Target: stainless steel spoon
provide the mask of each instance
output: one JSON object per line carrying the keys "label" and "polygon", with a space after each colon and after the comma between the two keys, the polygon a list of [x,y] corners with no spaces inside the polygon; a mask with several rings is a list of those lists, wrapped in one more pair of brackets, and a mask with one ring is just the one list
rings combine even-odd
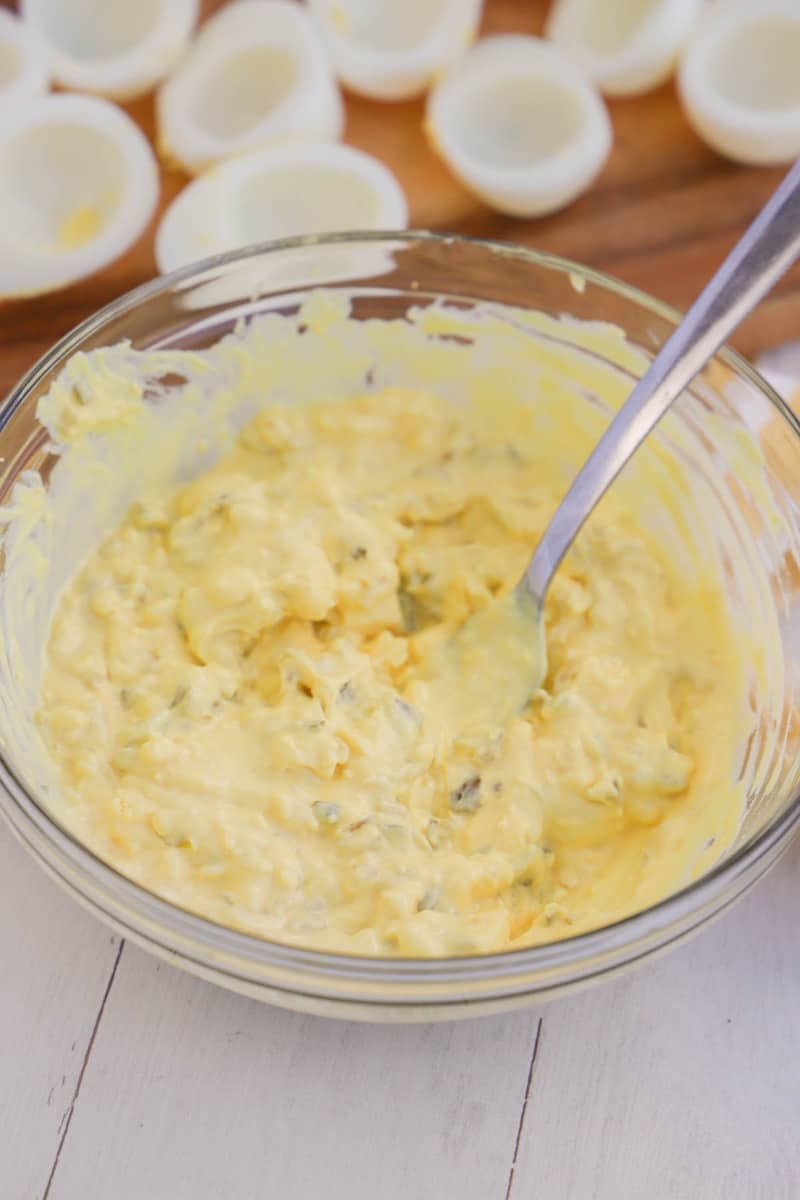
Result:
{"label": "stainless steel spoon", "polygon": [[[542,684],[548,667],[543,624],[544,601],[555,573],[581,527],[626,463],[672,404],[731,333],[800,256],[800,165],[798,161],[686,314],[610,424],[574,480],[547,527],[520,582],[510,594],[477,612],[451,638],[446,671],[453,670],[453,684],[460,689],[460,717],[468,724],[489,701],[494,716],[519,711]],[[485,692],[490,680],[500,684],[489,699]]]}

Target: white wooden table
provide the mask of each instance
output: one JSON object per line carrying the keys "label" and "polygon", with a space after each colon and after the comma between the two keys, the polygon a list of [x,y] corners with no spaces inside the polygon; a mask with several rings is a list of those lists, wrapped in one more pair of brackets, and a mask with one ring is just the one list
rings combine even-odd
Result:
{"label": "white wooden table", "polygon": [[743,902],[692,942],[629,977],[539,1010],[445,1025],[383,1027],[349,1024],[284,1013],[197,981],[120,941],[49,882],[0,824],[0,1200],[451,1200],[796,1200],[800,1195],[800,842]]}

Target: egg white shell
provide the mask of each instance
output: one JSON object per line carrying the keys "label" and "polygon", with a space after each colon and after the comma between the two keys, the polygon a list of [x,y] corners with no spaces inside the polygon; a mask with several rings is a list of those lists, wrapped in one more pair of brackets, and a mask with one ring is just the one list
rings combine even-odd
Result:
{"label": "egg white shell", "polygon": [[353,147],[334,143],[300,143],[265,148],[225,162],[186,186],[163,216],[155,240],[156,259],[161,272],[173,270],[207,256],[261,242],[302,235],[353,230],[405,228],[408,217],[406,198],[396,178],[383,163]]}
{"label": "egg white shell", "polygon": [[21,0],[21,13],[45,50],[53,78],[66,87],[123,100],[145,93],[168,74],[186,48],[197,20],[199,0],[75,0]]}
{"label": "egg white shell", "polygon": [[165,273],[222,252],[228,248],[221,219],[217,176],[221,168],[216,167],[190,182],[174,199],[163,214],[156,231],[154,247],[156,262],[160,272]]}
{"label": "egg white shell", "polygon": [[604,93],[615,96],[633,95],[653,88],[664,82],[673,72],[679,54],[697,19],[703,0],[556,0],[547,19],[546,34],[578,63]]}
{"label": "egg white shell", "polygon": [[590,185],[605,163],[613,139],[605,103],[583,73],[554,44],[523,35],[501,35],[482,40],[455,64],[428,97],[426,130],[433,144],[456,176],[491,207],[508,214],[527,217],[547,214],[567,205]]}
{"label": "egg white shell", "polygon": [[60,94],[39,97],[0,114],[0,297],[32,294],[58,289],[100,269],[123,253],[139,236],[152,216],[158,197],[158,168],[152,150],[136,124],[120,108],[100,98]]}
{"label": "egg white shell", "polygon": [[164,84],[157,95],[158,143],[164,156],[194,173],[224,158],[270,142],[287,139],[336,140],[342,136],[345,110],[321,41],[307,12],[291,0],[238,0],[208,20],[173,77]]}
{"label": "egg white shell", "polygon": [[721,154],[742,163],[773,164],[788,162],[800,155],[800,0],[723,0],[708,6],[681,57],[678,78],[680,96],[688,119],[698,135]]}
{"label": "egg white shell", "polygon": [[219,173],[223,220],[228,235],[237,246],[280,238],[345,231],[405,229],[408,219],[408,207],[405,195],[397,179],[385,164],[364,152],[348,145],[321,143],[280,147],[232,161]]}
{"label": "egg white shell", "polygon": [[422,94],[439,75],[468,47],[477,34],[484,0],[380,0],[306,0],[326,44],[336,75],[352,91],[377,100],[399,100]]}
{"label": "egg white shell", "polygon": [[46,53],[33,33],[16,15],[4,9],[0,9],[0,112],[10,106],[27,100],[46,91],[49,85]]}

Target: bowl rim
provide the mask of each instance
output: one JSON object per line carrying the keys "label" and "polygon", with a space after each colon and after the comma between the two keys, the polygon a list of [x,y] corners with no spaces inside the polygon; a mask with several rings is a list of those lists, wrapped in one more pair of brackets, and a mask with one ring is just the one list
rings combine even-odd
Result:
{"label": "bowl rim", "polygon": [[[594,959],[602,975],[601,958],[631,948],[631,959],[647,955],[653,937],[668,931],[673,919],[703,911],[725,884],[745,875],[759,861],[770,859],[800,823],[800,786],[784,808],[730,856],[714,864],[707,872],[650,906],[601,927],[550,942],[489,953],[436,958],[372,956],[311,949],[250,934],[210,920],[159,896],[113,868],[84,844],[30,792],[0,748],[0,804],[14,832],[32,849],[25,833],[5,808],[7,799],[72,869],[91,876],[113,897],[125,902],[129,912],[194,944],[252,966],[309,972],[319,979],[414,987],[474,982],[477,974],[487,983],[568,970]],[[183,284],[201,280],[205,273],[275,253],[329,246],[387,243],[391,246],[427,243],[443,246],[464,244],[583,280],[617,294],[670,323],[679,323],[681,311],[606,273],[561,256],[503,241],[411,229],[306,235],[255,244],[201,260],[137,286],[107,304],[66,333],[28,369],[0,403],[0,433],[45,375],[62,365],[90,337],[112,321]],[[725,344],[711,361],[720,361],[756,388],[800,441],[800,420],[772,387],[744,357]],[[334,279],[292,288],[293,293],[339,285]],[[432,997],[406,995],[401,1001],[443,1004]],[[382,1003],[382,996],[366,998],[366,1002]],[[287,982],[286,991],[298,991]]]}

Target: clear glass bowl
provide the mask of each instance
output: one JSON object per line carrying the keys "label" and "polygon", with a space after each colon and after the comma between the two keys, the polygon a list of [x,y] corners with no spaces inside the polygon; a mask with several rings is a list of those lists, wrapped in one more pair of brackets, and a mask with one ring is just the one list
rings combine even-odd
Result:
{"label": "clear glass bowl", "polygon": [[[490,955],[434,960],[378,959],[306,951],[230,931],[164,901],[121,876],[76,841],[26,785],[26,764],[13,760],[0,727],[0,809],[26,849],[74,896],[123,935],[180,967],[243,993],[284,1006],[328,1015],[377,1020],[425,1020],[483,1013],[543,999],[612,975],[683,939],[729,906],[777,860],[800,821],[800,734],[796,717],[800,687],[800,523],[796,498],[800,484],[800,427],[795,417],[746,362],[726,350],[704,371],[655,436],[668,439],[680,428],[686,436],[681,453],[694,476],[705,478],[709,507],[730,550],[725,569],[730,603],[754,634],[773,638],[768,667],[754,685],[750,701],[757,721],[741,767],[747,778],[747,809],[737,840],[706,875],[655,906],[610,926],[556,943]],[[0,409],[0,495],[4,503],[21,472],[33,468],[47,480],[52,458],[45,431],[36,420],[36,405],[72,353],[130,340],[136,348],[196,348],[212,345],[239,321],[267,311],[296,312],[309,289],[344,289],[355,296],[354,316],[403,318],[410,308],[443,299],[467,309],[489,307],[502,320],[514,320],[505,305],[616,325],[649,358],[676,324],[677,314],[635,290],[575,264],[511,246],[413,233],[328,236],[273,244],[218,258],[141,287],[99,312],[62,340],[23,379]],[[720,430],[734,426],[758,430],[764,466],[756,479],[728,455]],[[0,690],[13,700],[14,678],[0,678]],[[602,357],[584,348],[579,354],[598,365]],[[573,325],[562,332],[567,345]]]}

